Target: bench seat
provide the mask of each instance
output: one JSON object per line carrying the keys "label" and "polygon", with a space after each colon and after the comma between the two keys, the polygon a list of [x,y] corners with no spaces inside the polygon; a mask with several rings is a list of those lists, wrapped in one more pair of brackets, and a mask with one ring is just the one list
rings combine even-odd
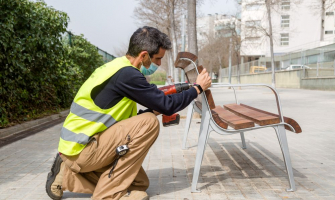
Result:
{"label": "bench seat", "polygon": [[224,105],[224,108],[232,112],[237,115],[250,120],[257,124],[258,124],[261,126],[272,124],[280,123],[280,121],[279,117],[267,114],[267,113],[256,111],[258,110],[251,109],[247,107],[242,106],[237,104],[226,104],[228,105]]}
{"label": "bench seat", "polygon": [[234,113],[227,110],[220,106],[216,106],[212,111],[213,119],[215,114],[217,114],[220,119],[214,119],[217,124],[220,124],[216,121],[221,120],[227,124],[231,127],[236,130],[246,128],[254,127],[254,122],[250,120],[244,118],[234,114]]}

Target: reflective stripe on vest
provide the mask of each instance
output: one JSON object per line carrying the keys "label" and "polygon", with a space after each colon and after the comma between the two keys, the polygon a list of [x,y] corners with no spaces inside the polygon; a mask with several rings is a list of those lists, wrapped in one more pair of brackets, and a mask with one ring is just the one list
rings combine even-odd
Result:
{"label": "reflective stripe on vest", "polygon": [[77,134],[69,130],[64,127],[62,127],[61,134],[61,138],[64,140],[74,142],[81,144],[87,144],[89,142],[90,138],[90,137],[82,133]]}
{"label": "reflective stripe on vest", "polygon": [[71,113],[72,113],[80,117],[89,121],[95,122],[102,123],[107,127],[109,127],[113,125],[116,121],[111,115],[99,113],[92,110],[90,110],[74,102],[73,102],[70,109]]}

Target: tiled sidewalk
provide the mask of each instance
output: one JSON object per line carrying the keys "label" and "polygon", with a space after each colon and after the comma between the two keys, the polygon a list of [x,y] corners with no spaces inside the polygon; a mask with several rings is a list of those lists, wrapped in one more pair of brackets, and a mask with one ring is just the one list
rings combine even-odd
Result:
{"label": "tiled sidewalk", "polygon": [[[156,199],[165,200],[173,199],[180,200],[193,200],[254,199],[327,199],[331,200],[335,199],[335,130],[334,126],[335,116],[335,92],[283,89],[279,89],[285,115],[293,118],[299,122],[303,129],[303,133],[299,134],[287,132],[290,151],[297,188],[296,192],[285,192],[288,182],[280,149],[274,130],[269,128],[246,133],[247,150],[242,149],[239,135],[222,136],[212,132],[209,139],[201,169],[201,175],[198,186],[203,193],[190,193],[190,187],[195,159],[198,130],[200,119],[193,119],[188,141],[189,150],[181,150],[185,119],[181,120],[181,125],[166,128],[162,126],[160,136],[151,149],[143,165],[148,174],[151,183],[147,192],[152,200]],[[57,149],[61,124],[53,127],[4,147],[0,148],[0,199],[49,199],[45,192],[45,181]],[[242,90],[239,96],[248,100],[242,102],[250,103],[257,107],[275,111],[273,105],[273,97],[269,91],[261,91],[261,97],[255,94],[255,90],[246,91]],[[229,103],[232,97],[227,94],[232,91],[216,89],[212,90],[217,104]],[[66,192],[63,199],[91,199],[89,194],[77,194]]]}

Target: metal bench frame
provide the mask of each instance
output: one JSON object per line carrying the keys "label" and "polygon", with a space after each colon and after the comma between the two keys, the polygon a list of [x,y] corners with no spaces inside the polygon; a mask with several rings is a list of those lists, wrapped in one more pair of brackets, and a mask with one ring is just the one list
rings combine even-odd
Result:
{"label": "metal bench frame", "polygon": [[[255,124],[255,127],[246,128],[237,130],[229,128],[225,129],[219,126],[214,120],[212,116],[210,108],[204,91],[201,95],[202,101],[202,111],[196,106],[194,101],[188,106],[188,110],[187,114],[185,130],[183,142],[183,149],[187,149],[186,145],[188,132],[190,127],[193,111],[194,110],[202,115],[196,157],[191,189],[191,192],[201,192],[197,189],[197,185],[206,144],[211,131],[214,131],[221,135],[228,135],[233,134],[240,133],[242,142],[242,148],[246,150],[246,145],[244,136],[244,132],[269,127],[273,127],[276,133],[281,149],[289,180],[290,189],[289,187],[286,191],[294,191],[296,190],[292,167],[286,134],[285,125],[289,126],[292,131],[295,132],[295,129],[291,125],[284,122],[280,100],[279,96],[275,88],[265,84],[212,84],[212,87],[230,87],[234,89],[235,98],[236,104],[239,104],[237,99],[236,94],[234,87],[248,87],[252,86],[265,87],[271,89],[275,96],[280,120],[280,123],[262,126]],[[183,60],[189,61],[193,64],[198,74],[200,74],[195,63],[191,59],[185,58],[179,58]]]}

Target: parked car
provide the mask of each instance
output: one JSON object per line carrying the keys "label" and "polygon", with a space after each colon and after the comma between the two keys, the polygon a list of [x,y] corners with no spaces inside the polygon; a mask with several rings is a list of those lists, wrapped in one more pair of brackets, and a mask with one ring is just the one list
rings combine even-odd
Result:
{"label": "parked car", "polygon": [[254,74],[262,72],[266,72],[267,68],[264,66],[251,66],[249,72],[251,73],[249,74]]}
{"label": "parked car", "polygon": [[308,69],[312,69],[308,66],[306,65],[302,65],[296,64],[298,65],[291,65],[288,67],[284,69],[286,70],[290,70],[301,69],[305,69],[303,68]]}

